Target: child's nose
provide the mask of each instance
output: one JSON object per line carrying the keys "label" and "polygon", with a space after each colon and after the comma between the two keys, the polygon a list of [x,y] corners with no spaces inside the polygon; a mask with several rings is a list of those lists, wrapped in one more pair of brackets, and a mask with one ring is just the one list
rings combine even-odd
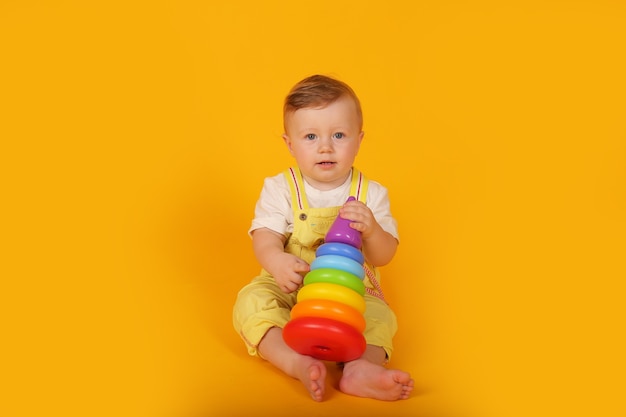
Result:
{"label": "child's nose", "polygon": [[333,143],[331,138],[329,137],[323,137],[319,142],[319,150],[321,151],[325,151],[332,150],[332,147]]}

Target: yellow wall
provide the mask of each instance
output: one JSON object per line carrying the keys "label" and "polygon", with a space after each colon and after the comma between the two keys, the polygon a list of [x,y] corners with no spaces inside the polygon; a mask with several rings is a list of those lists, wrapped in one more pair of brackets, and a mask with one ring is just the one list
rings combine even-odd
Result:
{"label": "yellow wall", "polygon": [[[6,416],[44,415],[83,416],[236,416],[252,414],[277,416],[340,415],[347,406],[363,415],[486,416],[624,415],[623,390],[625,241],[626,225],[626,60],[626,7],[624,2],[604,0],[494,2],[489,1],[277,1],[3,1],[0,5],[0,176],[2,197],[0,318],[2,337],[0,414]],[[279,172],[292,162],[280,139],[282,98],[294,82],[313,73],[333,74],[351,84],[363,100],[366,137],[357,163],[362,170],[388,187],[403,239],[395,261],[383,270],[385,289],[401,321],[392,365],[409,370],[416,377],[416,396],[400,405],[350,398],[329,387],[329,399],[314,405],[298,385],[261,362],[248,358],[230,323],[230,310],[236,291],[258,271],[246,233],[263,177]]]}

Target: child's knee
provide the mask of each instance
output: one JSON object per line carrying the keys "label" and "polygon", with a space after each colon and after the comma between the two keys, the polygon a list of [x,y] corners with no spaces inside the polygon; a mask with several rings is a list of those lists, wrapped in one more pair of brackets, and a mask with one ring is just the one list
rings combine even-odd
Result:
{"label": "child's knee", "polygon": [[295,296],[281,292],[272,277],[260,277],[241,289],[237,296],[233,309],[233,324],[235,329],[245,342],[250,354],[255,354],[258,344],[267,331],[273,327],[283,327],[289,321],[291,308],[295,302]]}

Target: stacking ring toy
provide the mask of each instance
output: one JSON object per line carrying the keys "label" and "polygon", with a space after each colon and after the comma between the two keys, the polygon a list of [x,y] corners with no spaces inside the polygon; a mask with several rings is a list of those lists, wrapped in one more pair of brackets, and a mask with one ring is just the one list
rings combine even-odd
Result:
{"label": "stacking ring toy", "polygon": [[351,326],[334,320],[318,317],[301,317],[289,321],[284,328],[283,335],[286,344],[299,353],[315,357],[322,360],[345,362],[354,360],[360,357],[365,350],[366,346],[364,336]]}
{"label": "stacking ring toy", "polygon": [[329,300],[316,299],[318,300],[306,300],[296,304],[291,311],[291,320],[301,317],[318,317],[332,319],[349,325],[362,334],[366,326],[366,323],[363,315],[353,308],[348,305]]}
{"label": "stacking ring toy", "polygon": [[[325,242],[316,251],[316,258],[311,263],[309,272],[305,275],[302,288],[298,291],[296,303],[291,310],[291,318],[283,328],[282,337],[288,347],[299,353],[323,360],[345,362],[360,358],[366,348],[366,341],[363,333],[366,327],[366,321],[363,315],[366,309],[364,275],[364,255],[360,250],[362,243],[360,232],[350,227],[351,220],[337,216],[325,236]],[[348,201],[356,199],[349,196]]]}
{"label": "stacking ring toy", "polygon": [[328,283],[335,284],[349,288],[354,291],[363,296],[365,292],[365,286],[362,280],[355,275],[348,272],[336,269],[321,268],[312,270],[306,274],[303,282],[304,286],[315,283]]}
{"label": "stacking ring toy", "polygon": [[364,279],[365,273],[362,265],[351,259],[346,257],[335,255],[324,255],[316,258],[310,265],[310,269],[314,270],[322,268],[335,269],[348,272],[356,276],[360,279]]}
{"label": "stacking ring toy", "polygon": [[366,305],[363,297],[356,292],[346,287],[340,285],[328,283],[312,283],[314,284],[304,285],[299,291],[297,297],[297,302],[309,299],[322,299],[335,301],[346,304],[354,308],[362,314],[365,312]]}
{"label": "stacking ring toy", "polygon": [[318,247],[316,252],[316,256],[319,257],[327,255],[336,255],[346,257],[351,259],[362,265],[364,262],[364,257],[363,253],[354,247],[350,245],[342,243],[331,242],[329,243],[325,243]]}

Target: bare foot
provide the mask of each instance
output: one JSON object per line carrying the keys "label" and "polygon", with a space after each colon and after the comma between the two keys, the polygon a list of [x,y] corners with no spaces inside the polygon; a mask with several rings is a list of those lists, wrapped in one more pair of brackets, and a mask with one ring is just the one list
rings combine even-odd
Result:
{"label": "bare foot", "polygon": [[295,361],[292,375],[301,381],[312,397],[316,401],[322,401],[325,390],[326,366],[320,361],[308,356],[301,355],[299,359]]}
{"label": "bare foot", "polygon": [[413,389],[414,383],[409,374],[403,371],[397,370],[391,370],[363,359],[358,359],[345,364],[343,375],[340,381],[340,388],[344,393],[357,396],[389,401],[407,399]]}
{"label": "bare foot", "polygon": [[288,347],[282,337],[282,330],[275,327],[268,331],[259,346],[259,351],[262,357],[287,374],[301,381],[312,397],[316,401],[322,401],[325,390],[325,382],[327,371],[326,367],[324,363],[312,357],[300,354]]}

